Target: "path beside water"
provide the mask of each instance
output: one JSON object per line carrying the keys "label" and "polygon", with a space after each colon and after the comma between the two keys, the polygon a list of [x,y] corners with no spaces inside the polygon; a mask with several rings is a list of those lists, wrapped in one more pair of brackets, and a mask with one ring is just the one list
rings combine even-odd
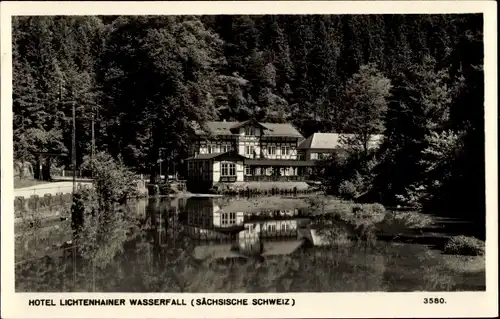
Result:
{"label": "path beside water", "polygon": [[[14,197],[22,197],[29,198],[30,196],[37,195],[42,197],[46,194],[55,195],[58,193],[71,193],[73,185],[71,181],[63,181],[59,182],[53,182],[44,184],[40,184],[28,187],[14,189]],[[87,185],[91,186],[92,185],[91,181],[79,181],[76,185]]]}

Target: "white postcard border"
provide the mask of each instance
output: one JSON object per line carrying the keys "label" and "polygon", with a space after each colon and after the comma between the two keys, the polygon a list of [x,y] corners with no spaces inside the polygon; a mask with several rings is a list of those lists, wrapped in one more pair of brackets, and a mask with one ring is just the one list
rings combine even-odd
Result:
{"label": "white postcard border", "polygon": [[[349,318],[390,317],[459,317],[498,316],[498,228],[497,120],[497,84],[496,1],[319,1],[315,2],[303,1],[288,2],[284,1],[208,2],[84,2],[1,2],[1,9],[1,160],[1,205],[2,217],[1,230],[2,256],[1,279],[1,316],[7,318],[144,318],[201,318],[294,318],[328,317]],[[13,209],[12,88],[11,15],[84,15],[203,14],[270,14],[296,14],[315,13],[319,14],[404,13],[484,13],[484,49],[486,160],[487,217],[486,264],[486,292],[414,293],[304,293],[232,294],[173,294],[71,293],[14,293],[14,226]],[[159,298],[185,299],[188,304],[194,298],[269,298],[287,298],[294,301],[294,306],[209,306],[203,307],[177,306],[75,307],[28,307],[28,300],[38,298],[58,300],[76,298]],[[424,305],[423,298],[445,298],[446,304]]]}

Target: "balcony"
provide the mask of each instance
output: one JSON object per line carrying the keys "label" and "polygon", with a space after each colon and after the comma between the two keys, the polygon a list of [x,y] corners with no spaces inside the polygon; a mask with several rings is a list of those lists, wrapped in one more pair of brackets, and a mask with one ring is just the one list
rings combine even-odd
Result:
{"label": "balcony", "polygon": [[255,175],[248,175],[244,176],[244,181],[247,182],[288,182],[305,181],[309,181],[310,179],[311,178],[307,175],[301,176],[275,176],[259,175],[253,176]]}

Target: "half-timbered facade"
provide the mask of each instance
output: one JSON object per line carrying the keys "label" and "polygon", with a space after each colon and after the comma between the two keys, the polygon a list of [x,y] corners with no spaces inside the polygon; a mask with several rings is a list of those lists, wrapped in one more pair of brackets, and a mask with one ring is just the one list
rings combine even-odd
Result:
{"label": "half-timbered facade", "polygon": [[315,163],[303,159],[298,150],[298,146],[305,138],[290,124],[263,123],[253,120],[242,122],[206,122],[197,132],[196,137],[192,142],[190,150],[190,157],[186,160],[187,164],[188,180],[192,185],[209,187],[216,183],[224,183],[254,181],[295,181],[307,179],[307,171],[303,168],[310,167]]}
{"label": "half-timbered facade", "polygon": [[303,216],[301,211],[297,209],[261,211],[257,212],[227,211],[218,205],[211,199],[195,198],[189,198],[186,203],[185,211],[187,215],[185,222],[184,228],[191,237],[197,239],[209,240],[228,239],[234,238],[236,234],[240,233],[244,231],[257,233],[262,238],[296,237],[298,228],[307,226],[310,221],[309,218]]}

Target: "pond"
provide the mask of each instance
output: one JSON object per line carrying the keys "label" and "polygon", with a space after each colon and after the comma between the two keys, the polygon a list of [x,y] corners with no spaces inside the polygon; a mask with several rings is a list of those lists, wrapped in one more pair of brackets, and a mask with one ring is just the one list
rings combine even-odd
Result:
{"label": "pond", "polygon": [[[374,291],[464,291],[485,290],[484,257],[450,256],[421,244],[381,240],[371,243],[347,240],[332,246],[317,246],[304,238],[312,222],[305,203],[297,199],[274,202],[264,198],[257,201],[249,201],[226,198],[141,199],[129,204],[127,212],[131,217],[126,224],[121,224],[97,241],[90,255],[85,243],[78,246],[72,240],[69,223],[65,222],[16,235],[16,291],[21,292],[351,292]],[[247,246],[249,238],[254,238],[258,244]]]}

